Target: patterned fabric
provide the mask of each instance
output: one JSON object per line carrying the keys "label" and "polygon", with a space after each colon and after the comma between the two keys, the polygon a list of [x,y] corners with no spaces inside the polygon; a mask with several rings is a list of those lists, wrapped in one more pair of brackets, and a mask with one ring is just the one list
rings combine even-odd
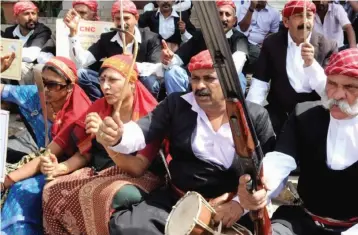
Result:
{"label": "patterned fabric", "polygon": [[67,58],[59,56],[55,56],[57,57],[53,57],[44,65],[50,65],[55,67],[61,71],[65,77],[71,81],[71,83],[76,83],[78,79],[77,74],[77,69],[75,63],[71,60]]}
{"label": "patterned fabric", "polygon": [[212,69],[213,67],[213,63],[209,50],[204,50],[206,51],[203,51],[193,57],[192,58],[189,63],[188,68],[190,72],[195,71],[193,70],[208,69]]}
{"label": "patterned fabric", "polygon": [[[37,87],[34,85],[27,85],[21,86],[5,85],[2,93],[1,94],[1,99],[4,101],[14,103],[19,107],[21,113],[24,117],[31,128],[35,136],[35,141],[38,147],[45,147],[44,118],[43,120],[42,110],[38,93]],[[48,136],[50,140],[52,140],[50,131],[52,126],[52,122],[48,120],[49,130]]]}
{"label": "patterned fabric", "polygon": [[338,52],[340,53],[333,54],[330,58],[329,62],[326,68],[325,67],[325,72],[327,76],[332,75],[346,75],[346,76],[358,78],[358,48],[351,48]]}
{"label": "patterned fabric", "polygon": [[19,182],[13,185],[9,191],[8,196],[6,202],[3,207],[1,213],[1,235],[39,235],[43,234],[42,209],[42,191],[45,184],[45,179],[44,175],[39,175]]}
{"label": "patterned fabric", "polygon": [[284,8],[282,11],[282,15],[287,18],[295,14],[304,12],[303,11],[305,3],[307,11],[312,11],[315,15],[316,11],[316,7],[314,3],[308,0],[307,1],[301,0],[297,1],[293,1],[291,0],[285,4]]}
{"label": "patterned fabric", "polygon": [[216,3],[217,7],[226,6],[231,6],[236,12],[236,7],[235,3],[231,0],[216,0]]}
{"label": "patterned fabric", "polygon": [[[120,54],[122,55],[116,55],[109,58],[105,60],[104,61],[101,67],[102,68],[111,68],[115,70],[125,77],[128,77],[128,75],[133,59],[132,55],[126,55]],[[133,83],[135,83],[138,79],[138,70],[136,64],[134,63],[133,71],[131,73],[129,77],[129,81]]]}
{"label": "patterned fabric", "polygon": [[121,1],[122,1],[123,11],[124,12],[130,13],[136,16],[137,17],[139,17],[139,14],[136,6],[133,2],[129,0],[116,0],[116,1],[112,6],[112,12],[111,10],[112,18],[113,18],[115,14],[121,11]]}
{"label": "patterned fabric", "polygon": [[60,177],[46,185],[43,195],[43,210],[45,234],[54,235],[70,234],[77,235],[81,234],[94,235],[105,235],[109,234],[108,225],[111,214],[111,205],[115,193],[119,191],[121,187],[127,184],[133,184],[148,193],[160,185],[160,180],[150,172],[139,178],[134,178],[121,171],[118,167],[114,166],[95,174],[93,169],[89,168],[85,168],[77,171],[69,175]]}
{"label": "patterned fabric", "polygon": [[34,10],[38,12],[38,9],[35,4],[30,1],[19,1],[14,5],[13,10],[14,16],[16,16],[25,11],[30,10]]}

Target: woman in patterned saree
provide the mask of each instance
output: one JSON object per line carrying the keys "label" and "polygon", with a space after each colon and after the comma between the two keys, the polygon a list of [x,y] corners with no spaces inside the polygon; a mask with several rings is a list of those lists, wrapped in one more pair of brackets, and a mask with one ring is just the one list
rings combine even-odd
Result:
{"label": "woman in patterned saree", "polygon": [[[78,165],[71,165],[72,169],[80,169],[69,175],[59,177],[46,185],[43,194],[44,225],[46,234],[54,235],[59,234],[109,234],[108,223],[113,209],[140,201],[144,193],[150,191],[159,186],[162,181],[150,171],[146,171],[158,153],[161,143],[151,143],[143,150],[131,155],[124,155],[115,153],[99,144],[95,137],[102,121],[106,121],[106,117],[111,115],[127,122],[131,120],[135,121],[149,112],[157,105],[156,101],[146,89],[138,80],[138,73],[136,67],[128,77],[128,72],[133,58],[128,55],[116,55],[105,60],[99,72],[101,89],[105,97],[98,100],[89,108],[88,113],[76,122],[74,133],[80,155],[76,156]],[[56,172],[56,163],[43,162],[44,167],[50,172]],[[122,94],[124,98],[118,113],[118,102]],[[124,87],[125,79],[129,79],[128,87]],[[91,167],[82,168],[87,165]]]}
{"label": "woman in patterned saree", "polygon": [[[61,159],[71,156],[75,150],[75,143],[71,144],[70,137],[75,121],[83,115],[91,105],[91,101],[80,87],[75,84],[77,80],[76,65],[70,60],[63,57],[53,57],[45,64],[42,72],[42,76],[47,105],[47,114],[48,120],[44,120],[44,116],[42,112],[38,90],[35,85],[23,85],[19,86],[5,85],[0,85],[1,97],[5,100],[12,102],[18,105],[24,116],[29,119],[31,127],[35,130],[37,141],[44,144],[45,135],[48,135],[51,142],[47,147],[57,157]],[[40,174],[40,158],[31,153],[29,156],[25,156],[18,164],[7,164],[7,173],[4,184],[1,184],[2,191],[7,188],[8,195],[4,203],[5,198],[2,194],[2,202],[4,202],[1,213],[1,234],[14,235],[28,235],[43,234],[42,217],[42,190],[45,183],[45,179],[44,175]],[[44,133],[44,121],[48,121],[49,133]]]}

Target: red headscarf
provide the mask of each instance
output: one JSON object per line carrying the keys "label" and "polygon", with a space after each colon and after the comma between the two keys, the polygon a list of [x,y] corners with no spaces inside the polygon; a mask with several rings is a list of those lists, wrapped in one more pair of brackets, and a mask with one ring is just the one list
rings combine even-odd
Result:
{"label": "red headscarf", "polygon": [[[86,113],[76,123],[76,127],[74,133],[77,139],[77,146],[81,154],[87,153],[91,150],[93,137],[91,135],[87,135],[85,131],[85,121],[87,114],[93,112],[97,112],[102,119],[108,116],[111,116],[113,111],[113,107],[107,103],[105,98],[101,98],[93,103],[93,104]],[[155,99],[143,85],[137,79],[133,80],[134,79],[131,75],[130,82],[135,83],[134,99],[133,103],[132,120],[136,121],[150,112],[156,107],[157,103]],[[109,58],[104,61],[101,68],[112,68],[116,70],[122,74],[127,74],[132,60],[130,55],[117,55]],[[133,71],[131,74],[133,75]]]}
{"label": "red headscarf", "polygon": [[205,50],[192,57],[191,59],[188,66],[189,71],[191,72],[195,70],[206,69],[212,69],[213,67],[213,62],[209,52],[209,50]]}
{"label": "red headscarf", "polygon": [[216,3],[217,7],[226,6],[231,6],[236,12],[236,6],[232,0],[216,0]]}
{"label": "red headscarf", "polygon": [[55,67],[61,71],[65,77],[71,81],[73,85],[72,93],[67,99],[61,110],[57,114],[51,129],[51,134],[54,142],[60,146],[68,155],[72,154],[74,150],[75,144],[70,141],[71,139],[70,137],[76,120],[82,116],[87,110],[90,106],[91,102],[83,90],[75,83],[77,80],[76,66],[75,66],[74,62],[64,57],[52,57],[45,65],[51,65]]}
{"label": "red headscarf", "polygon": [[345,75],[351,77],[358,78],[358,48],[350,48],[352,49],[348,49],[338,52],[340,53],[333,54],[330,58],[329,63],[325,69],[325,72],[327,76],[332,75]]}
{"label": "red headscarf", "polygon": [[38,9],[35,4],[30,1],[19,1],[14,5],[13,10],[14,16],[16,16],[25,11],[30,10],[34,10],[38,12]]}
{"label": "red headscarf", "polygon": [[316,11],[316,7],[314,3],[308,0],[306,1],[301,0],[297,1],[293,1],[291,0],[285,4],[284,8],[282,11],[282,15],[287,18],[295,14],[304,12],[303,11],[305,3],[307,11],[312,11],[315,15]]}
{"label": "red headscarf", "polygon": [[72,2],[72,7],[75,7],[77,5],[82,4],[87,6],[91,11],[95,12],[95,19],[96,21],[100,19],[99,18],[97,14],[98,6],[98,4],[96,0],[76,0]]}
{"label": "red headscarf", "polygon": [[[126,12],[132,14],[137,18],[139,17],[139,14],[136,6],[132,1],[128,0],[122,0],[123,12]],[[117,0],[114,4],[113,2],[112,8],[111,15],[112,13],[112,18],[114,18],[114,15],[119,12],[120,12],[121,8],[120,10],[121,4],[121,0]]]}

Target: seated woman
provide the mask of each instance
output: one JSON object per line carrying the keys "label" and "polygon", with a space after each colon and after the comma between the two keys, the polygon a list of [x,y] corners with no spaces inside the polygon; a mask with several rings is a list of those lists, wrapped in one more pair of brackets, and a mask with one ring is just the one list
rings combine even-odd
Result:
{"label": "seated woman", "polygon": [[[152,190],[159,186],[162,180],[147,170],[158,153],[161,143],[151,143],[143,150],[132,155],[115,154],[98,143],[95,136],[102,122],[106,120],[107,116],[115,116],[125,122],[138,119],[153,110],[158,103],[138,80],[138,73],[136,69],[128,76],[129,67],[132,62],[132,57],[128,55],[116,55],[105,60],[99,72],[101,89],[105,97],[96,101],[89,109],[87,115],[77,121],[73,136],[77,139],[79,153],[71,158],[72,163],[65,163],[71,171],[80,169],[69,175],[59,177],[46,185],[43,194],[43,210],[45,233],[53,235],[60,234],[109,234],[108,223],[113,209],[140,201],[144,193]],[[50,173],[56,176],[60,165],[56,162],[49,162],[43,157],[43,169],[46,174]],[[128,87],[124,87],[125,79],[129,79]],[[120,106],[119,102],[123,93],[123,99]]]}
{"label": "seated woman", "polygon": [[[42,74],[48,108],[47,111],[49,130],[50,133],[44,133],[44,118],[41,107],[37,87],[33,85],[11,86],[13,85],[0,85],[0,90],[2,99],[16,103],[36,134],[37,142],[41,146],[45,146],[45,135],[48,134],[51,141],[47,148],[57,157],[72,156],[75,150],[75,144],[70,143],[71,128],[74,128],[74,122],[83,115],[91,104],[91,102],[84,92],[75,82],[77,81],[76,68],[75,64],[69,59],[62,57],[54,57],[45,64]],[[15,234],[19,235],[26,234],[43,234],[42,223],[42,190],[45,183],[44,175],[33,177],[40,172],[40,157],[30,159],[26,157],[18,165],[7,165],[7,173],[4,184],[1,184],[2,189],[9,189],[7,198],[2,208],[1,215],[1,234]],[[2,203],[5,198],[2,194]],[[15,170],[10,173],[10,168]]]}

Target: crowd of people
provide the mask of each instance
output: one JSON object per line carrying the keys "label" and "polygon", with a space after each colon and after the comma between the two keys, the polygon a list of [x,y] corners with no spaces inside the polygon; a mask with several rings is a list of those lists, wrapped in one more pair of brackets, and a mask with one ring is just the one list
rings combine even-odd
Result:
{"label": "crowd of people", "polygon": [[[239,84],[246,99],[246,107],[265,157],[262,162],[264,188],[254,192],[248,192],[247,187],[251,176],[242,173],[240,157],[236,155],[224,94],[203,34],[191,21],[192,1],[160,0],[148,3],[141,14],[132,0],[117,0],[112,3],[111,16],[115,27],[126,32],[114,31],[102,33],[98,41],[85,50],[80,43],[78,28],[81,20],[99,21],[97,0],[75,0],[63,20],[68,29],[69,57],[56,56],[56,38],[50,28],[38,21],[38,8],[32,1],[19,1],[13,7],[17,24],[1,32],[1,38],[18,39],[23,42],[21,81],[9,80],[2,76],[0,87],[1,102],[24,122],[26,129],[8,140],[5,181],[1,184],[1,234],[8,235],[116,234],[135,235],[163,235],[172,207],[189,191],[196,191],[215,209],[212,222],[229,228],[238,223],[253,231],[254,227],[248,212],[265,208],[283,190],[292,171],[298,171],[299,179],[295,195],[300,203],[280,206],[271,217],[272,235],[358,235],[358,206],[354,194],[354,180],[358,175],[358,53],[355,29],[358,6],[355,1],[287,1],[281,13],[266,1],[245,0],[241,1],[216,0],[219,17],[232,54]],[[1,56],[1,73],[9,68],[17,55],[13,54]]]}

